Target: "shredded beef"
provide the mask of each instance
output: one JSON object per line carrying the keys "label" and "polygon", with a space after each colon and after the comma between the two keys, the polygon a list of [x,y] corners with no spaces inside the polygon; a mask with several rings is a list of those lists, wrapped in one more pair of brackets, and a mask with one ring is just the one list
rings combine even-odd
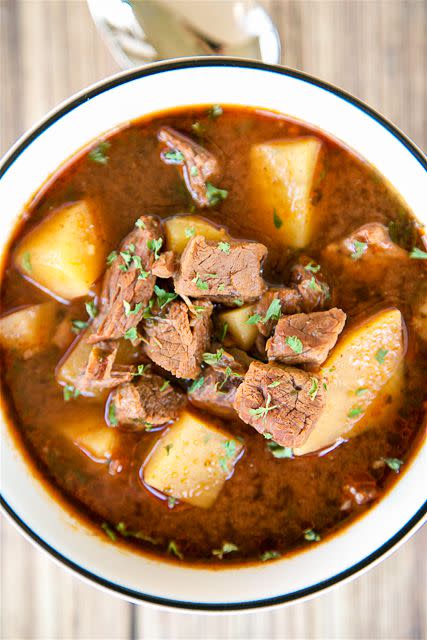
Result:
{"label": "shredded beef", "polygon": [[115,416],[119,425],[131,425],[135,431],[142,430],[148,426],[164,424],[178,417],[180,411],[187,401],[183,392],[176,389],[161,376],[150,373],[145,373],[135,382],[123,384],[113,391],[111,399],[115,409]]}
{"label": "shredded beef", "polygon": [[143,216],[139,218],[140,226],[136,226],[125,238],[117,255],[112,257],[113,261],[105,274],[102,288],[100,313],[96,323],[96,329],[88,340],[89,344],[123,337],[128,330],[137,326],[152,295],[155,282],[155,277],[151,272],[155,259],[155,252],[148,244],[160,239],[163,244],[163,236],[160,222],[151,216]]}
{"label": "shredded beef", "polygon": [[[162,152],[161,157],[164,162],[168,164],[174,164],[182,167],[183,178],[190,193],[195,202],[201,207],[207,207],[211,205],[206,184],[209,181],[218,177],[220,172],[218,162],[214,155],[195,142],[190,138],[180,133],[169,127],[162,127],[158,134],[158,139],[166,145],[167,150]],[[174,157],[169,152],[175,152]]]}
{"label": "shredded beef", "polygon": [[336,307],[327,311],[285,316],[278,321],[273,336],[267,341],[267,355],[269,360],[275,360],[287,364],[311,364],[320,365],[325,361],[330,351],[335,345],[339,335],[345,326],[346,314]]}
{"label": "shredded beef", "polygon": [[247,367],[241,362],[236,359],[232,354],[224,352],[223,356],[217,364],[208,366],[202,373],[201,377],[197,380],[199,384],[194,385],[194,389],[190,388],[188,394],[189,399],[192,404],[201,409],[222,417],[231,417],[235,416],[235,411],[233,405],[237,389],[242,382]]}
{"label": "shredded beef", "polygon": [[265,282],[260,274],[262,263],[267,253],[267,249],[264,245],[254,242],[220,242],[208,241],[203,236],[197,235],[191,239],[181,257],[180,269],[175,281],[175,289],[178,294],[196,298],[206,298],[229,306],[233,306],[247,302],[253,302],[263,294],[266,288]]}
{"label": "shredded beef", "polygon": [[321,413],[324,403],[324,393],[323,388],[318,378],[302,370],[291,367],[280,367],[276,365],[252,362],[242,384],[237,389],[234,406],[240,418],[246,423],[252,426],[266,437],[270,438],[282,446],[295,447],[302,445],[314,427]]}
{"label": "shredded beef", "polygon": [[144,322],[143,351],[151,360],[164,369],[170,372],[177,377],[194,379],[199,375],[202,355],[206,350],[210,342],[212,304],[207,301],[200,301],[196,314],[192,314],[190,310],[184,302],[178,301],[173,301],[164,308],[162,313]]}

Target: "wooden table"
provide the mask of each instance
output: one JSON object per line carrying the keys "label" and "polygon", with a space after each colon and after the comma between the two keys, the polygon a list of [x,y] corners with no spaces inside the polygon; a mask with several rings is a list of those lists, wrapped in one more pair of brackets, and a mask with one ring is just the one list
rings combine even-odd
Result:
{"label": "wooden table", "polygon": [[[3,522],[1,556],[1,621],[0,637],[4,640],[60,639],[161,639],[165,638],[260,639],[286,638],[299,639],[421,639],[427,637],[425,598],[426,592],[426,530],[418,532],[407,544],[379,566],[352,582],[308,602],[266,612],[211,617],[163,611],[147,606],[135,606],[80,581],[33,547],[7,522]],[[427,148],[427,47],[426,43],[427,5],[423,0],[279,0],[268,4],[283,36],[283,62],[341,86],[367,102],[395,122],[422,148]],[[75,91],[117,70],[116,65],[95,30],[83,0],[0,0],[0,115],[2,151],[50,108]]]}

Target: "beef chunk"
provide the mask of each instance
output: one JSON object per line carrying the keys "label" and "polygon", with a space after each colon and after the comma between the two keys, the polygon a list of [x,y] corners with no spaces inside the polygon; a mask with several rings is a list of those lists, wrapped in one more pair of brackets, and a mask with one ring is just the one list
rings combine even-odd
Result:
{"label": "beef chunk", "polygon": [[267,249],[264,245],[254,242],[220,242],[208,241],[202,236],[198,235],[192,238],[182,254],[179,273],[175,280],[175,289],[178,294],[196,298],[206,298],[230,306],[247,302],[252,302],[261,296],[267,287],[260,274],[261,264],[267,253]]}
{"label": "beef chunk", "polygon": [[197,313],[193,314],[184,302],[178,301],[173,301],[164,308],[161,315],[157,315],[152,319],[145,321],[144,325],[143,352],[156,364],[180,378],[187,378],[194,379],[199,375],[202,356],[207,349],[210,340],[212,304],[205,300],[198,305]]}
{"label": "beef chunk", "polygon": [[114,365],[118,349],[118,344],[115,340],[107,342],[98,342],[92,349],[89,355],[87,367],[82,379],[76,387],[81,391],[90,391],[95,388],[102,389],[106,389],[115,387],[132,379],[134,367],[129,365]]}
{"label": "beef chunk", "polygon": [[324,392],[322,386],[317,378],[302,370],[290,367],[280,367],[276,365],[252,362],[242,384],[238,388],[234,402],[234,406],[240,418],[246,423],[252,426],[266,437],[270,438],[282,446],[295,447],[303,444],[314,427],[321,413],[324,403]]}
{"label": "beef chunk", "polygon": [[111,399],[115,409],[115,414],[118,424],[131,425],[135,431],[144,429],[148,426],[164,424],[178,417],[180,411],[187,401],[183,392],[174,388],[170,383],[160,376],[152,373],[144,373],[136,382],[123,384],[113,391]]}
{"label": "beef chunk", "polygon": [[319,365],[323,363],[336,343],[338,336],[344,328],[346,314],[338,308],[334,308],[327,311],[291,315],[281,318],[277,324],[273,336],[267,341],[267,355],[269,360],[274,360],[288,364],[312,364]]}
{"label": "beef chunk", "polygon": [[155,276],[150,273],[156,258],[153,242],[158,241],[162,245],[163,237],[160,222],[151,216],[142,216],[135,227],[124,239],[117,254],[111,254],[112,263],[105,273],[102,289],[100,313],[96,323],[96,329],[87,341],[91,343],[123,337],[128,330],[137,326],[152,295],[155,281]]}
{"label": "beef chunk", "polygon": [[152,274],[160,278],[166,279],[174,277],[175,273],[177,269],[177,263],[175,253],[172,251],[166,251],[159,256],[158,260],[155,261],[152,270]]}
{"label": "beef chunk", "polygon": [[301,312],[301,297],[298,291],[293,288],[272,288],[265,292],[260,299],[255,309],[255,313],[259,314],[263,319],[257,323],[258,330],[261,334],[266,337],[270,336],[278,319],[279,314],[274,314],[270,319],[266,319],[267,313],[270,309],[274,309],[273,301],[277,299],[281,305],[277,307],[282,315],[297,313]]}
{"label": "beef chunk", "polygon": [[[406,252],[392,241],[387,228],[383,225],[377,222],[373,222],[364,225],[358,229],[342,241],[341,248],[343,252],[350,256],[359,251],[363,256],[368,250],[370,255],[381,254],[387,253],[387,255],[395,258],[406,257]],[[356,246],[357,242],[367,245],[364,247]]]}
{"label": "beef chunk", "polygon": [[310,258],[306,256],[300,256],[299,262],[292,267],[290,280],[291,286],[297,291],[300,297],[300,312],[309,313],[312,311],[324,308],[326,302],[330,297],[330,292],[329,287],[320,271],[319,266]]}
{"label": "beef chunk", "polygon": [[188,394],[189,400],[194,406],[218,416],[223,417],[231,417],[235,416],[235,411],[233,405],[237,389],[242,382],[247,367],[241,362],[228,353],[224,352],[223,356],[218,363],[207,367],[202,373],[201,377],[190,388]]}
{"label": "beef chunk", "polygon": [[218,177],[220,172],[218,162],[214,155],[195,142],[190,138],[180,133],[169,127],[162,127],[158,134],[159,141],[163,142],[167,148],[161,155],[162,160],[168,164],[174,164],[182,167],[182,172],[187,188],[195,202],[201,207],[210,207],[212,203],[209,197],[209,192],[206,183],[209,181]]}

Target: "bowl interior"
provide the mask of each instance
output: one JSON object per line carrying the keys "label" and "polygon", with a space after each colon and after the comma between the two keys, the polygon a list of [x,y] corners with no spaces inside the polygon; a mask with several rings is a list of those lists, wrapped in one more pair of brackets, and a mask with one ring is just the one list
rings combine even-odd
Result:
{"label": "bowl interior", "polygon": [[[160,64],[115,77],[68,101],[26,136],[6,158],[0,172],[0,197],[3,223],[0,229],[0,246],[5,246],[18,217],[29,198],[58,166],[92,139],[139,116],[178,106],[215,103],[252,106],[280,112],[308,123],[337,138],[379,169],[406,201],[421,222],[427,223],[425,200],[427,181],[426,165],[421,153],[389,125],[344,94],[297,73],[248,62],[211,59]],[[313,593],[353,574],[385,554],[421,521],[424,496],[422,480],[427,459],[427,447],[421,449],[392,491],[361,519],[335,537],[302,553],[270,564],[218,571],[173,565],[134,554],[99,538],[54,501],[28,469],[5,426],[2,455],[3,498],[7,509],[32,538],[82,575],[131,597],[191,608],[241,608],[291,600]]]}

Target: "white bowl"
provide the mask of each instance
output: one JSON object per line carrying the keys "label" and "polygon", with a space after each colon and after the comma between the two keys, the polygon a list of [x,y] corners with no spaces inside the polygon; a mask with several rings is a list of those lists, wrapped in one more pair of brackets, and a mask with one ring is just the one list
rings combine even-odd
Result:
{"label": "white bowl", "polygon": [[[336,88],[296,71],[238,59],[203,58],[164,62],[114,76],[72,97],[52,112],[13,147],[0,166],[0,199],[2,210],[0,246],[4,248],[24,206],[30,197],[59,165],[94,138],[139,116],[178,106],[212,103],[246,105],[279,111],[315,126],[338,139],[379,169],[406,201],[420,221],[427,224],[427,162],[422,152],[390,123],[356,99]],[[2,481],[4,509],[26,535],[63,564],[95,583],[130,599],[195,610],[223,611],[262,607],[298,600],[328,588],[378,562],[419,527],[426,513],[425,495],[427,459],[425,442],[390,492],[363,517],[334,537],[295,555],[272,563],[218,571],[175,565],[148,558],[117,547],[95,535],[52,498],[29,469],[7,428],[3,418]]]}

